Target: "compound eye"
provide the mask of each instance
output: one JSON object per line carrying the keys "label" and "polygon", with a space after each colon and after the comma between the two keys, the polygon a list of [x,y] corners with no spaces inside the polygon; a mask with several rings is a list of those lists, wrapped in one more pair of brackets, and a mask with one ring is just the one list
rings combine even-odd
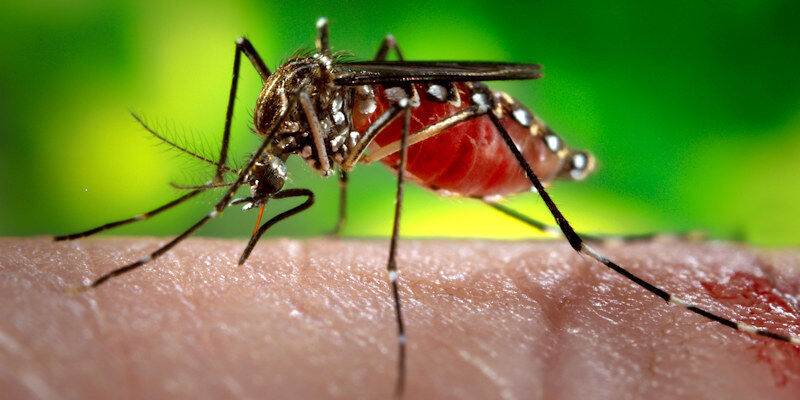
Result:
{"label": "compound eye", "polygon": [[287,179],[287,171],[284,163],[280,158],[268,153],[263,159],[256,163],[253,172],[253,179],[251,182],[251,194],[255,199],[259,200],[268,198],[282,189]]}
{"label": "compound eye", "polygon": [[273,155],[269,154],[265,166],[265,175],[261,184],[264,185],[266,190],[271,193],[275,193],[281,190],[287,178],[287,170],[283,161],[279,158]]}
{"label": "compound eye", "polygon": [[569,173],[570,177],[574,180],[584,180],[588,174],[593,171],[595,162],[593,157],[591,154],[584,152],[575,152],[570,157],[569,166],[570,164]]}

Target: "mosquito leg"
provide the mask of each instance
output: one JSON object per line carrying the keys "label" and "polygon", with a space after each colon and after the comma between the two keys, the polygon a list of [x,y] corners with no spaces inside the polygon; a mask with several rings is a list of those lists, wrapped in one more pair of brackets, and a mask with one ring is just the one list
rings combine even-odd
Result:
{"label": "mosquito leg", "polygon": [[401,398],[405,388],[406,364],[406,338],[398,287],[396,253],[399,236],[400,221],[402,206],[404,181],[408,150],[408,142],[411,113],[410,102],[406,99],[402,99],[397,104],[403,111],[403,123],[401,141],[401,147],[398,168],[397,190],[395,208],[394,222],[387,266],[394,303],[395,313],[398,331],[398,372],[395,389],[395,398]]}
{"label": "mosquito leg", "polygon": [[[212,211],[184,232],[151,254],[139,260],[127,265],[113,270],[101,276],[95,280],[89,285],[72,289],[71,291],[80,291],[96,287],[113,277],[129,272],[147,263],[163,254],[194,232],[211,219],[222,213],[226,208],[237,190],[244,183],[245,177],[249,174],[256,162],[266,150],[272,140],[277,127],[281,125],[285,119],[288,113],[285,112],[278,116],[275,126],[271,131],[265,133],[265,137],[262,143],[259,147],[252,155],[248,163],[239,173],[237,179],[230,187],[220,200],[215,205]],[[192,192],[173,202],[153,211],[160,212],[200,192],[200,189],[195,192]],[[297,99],[297,93],[292,93],[288,105],[287,109],[291,109],[295,106]]]}
{"label": "mosquito leg", "polygon": [[315,44],[317,52],[322,54],[329,55],[331,52],[329,42],[328,21],[326,17],[322,17],[317,20],[316,26],[317,28],[317,36]]}
{"label": "mosquito leg", "polygon": [[[173,188],[184,190],[196,190],[192,192],[153,210],[129,219],[113,222],[79,233],[54,237],[55,241],[71,240],[88,236],[123,225],[149,218],[169,209],[193,197],[202,191],[208,189],[227,187],[232,184],[226,183],[186,186],[170,183]],[[153,130],[136,114],[130,113],[146,130],[157,138],[177,149],[196,158],[211,164],[215,164],[215,162],[188,150],[170,141]],[[224,165],[225,171],[236,173],[238,172]]]}
{"label": "mosquito leg", "polygon": [[234,199],[232,200],[228,203],[228,207],[235,206],[233,205],[245,204],[245,207],[246,206],[250,205],[251,206],[247,209],[252,208],[252,203],[256,200],[252,197],[247,197]]}
{"label": "mosquito leg", "polygon": [[337,222],[333,231],[332,230],[332,235],[336,236],[340,235],[344,227],[346,221],[347,199],[347,193],[348,177],[347,172],[339,169],[338,173],[339,183],[339,210]]}
{"label": "mosquito leg", "polygon": [[[132,263],[115,269],[95,279],[91,284],[71,289],[70,291],[80,291],[96,287],[112,278],[131,271],[157,258],[168,251],[173,247],[189,236],[211,219],[220,214],[226,207],[235,192],[243,182],[244,178],[255,163],[256,160],[266,148],[272,136],[268,135],[264,142],[252,157],[246,168],[242,170],[236,182],[233,183],[220,202],[217,203],[212,211],[188,229],[157,250],[142,258]],[[186,195],[151,212],[149,214],[153,215],[169,208],[201,192],[203,190],[196,190]],[[116,224],[131,222],[143,218],[136,217]],[[104,226],[96,229],[109,229]]]}
{"label": "mosquito leg", "polygon": [[386,58],[390,50],[394,50],[397,57],[399,61],[403,61],[404,59],[396,40],[393,35],[390,34],[385,36],[381,43],[380,47],[375,56],[374,61],[384,61]]}
{"label": "mosquito leg", "polygon": [[[664,236],[669,236],[692,239],[697,235],[692,232],[681,232],[677,233],[649,233],[621,235],[599,234],[590,234],[580,233],[579,235],[586,241],[592,242],[619,241],[627,242],[634,241],[647,240]],[[552,235],[561,235],[561,231],[558,227],[552,226],[531,218],[517,211],[496,202],[482,198],[478,199],[491,207],[536,229],[544,233]]]}
{"label": "mosquito leg", "polygon": [[[480,116],[486,114],[488,108],[481,105],[475,105],[459,111],[434,123],[429,125],[409,136],[408,143],[409,146],[425,140],[437,135],[440,133],[461,123]],[[401,149],[401,141],[395,141],[373,151],[362,157],[360,161],[364,163],[370,163],[381,159],[395,153]]]}
{"label": "mosquito leg", "polygon": [[576,233],[557,207],[528,163],[517,148],[510,135],[502,125],[497,115],[493,112],[489,112],[488,115],[502,136],[507,146],[513,154],[536,190],[547,206],[562,232],[573,249],[582,254],[589,256],[643,288],[667,302],[675,304],[715,322],[734,329],[751,334],[763,336],[795,344],[800,344],[800,337],[776,333],[745,324],[738,323],[705,310],[675,296],[635,275],[607,258],[585,243],[584,239]]}
{"label": "mosquito leg", "polygon": [[[250,42],[244,37],[237,39],[233,71],[233,75],[228,104],[220,158],[216,164],[217,168],[213,183],[218,184],[222,183],[222,177],[225,171],[231,171],[226,165],[233,109],[238,80],[240,62],[242,52],[246,55],[264,81],[269,77],[269,70]],[[188,236],[209,220],[220,213],[243,181],[246,174],[252,167],[256,159],[265,149],[271,139],[271,134],[268,137],[250,161],[246,169],[241,172],[238,178],[212,212],[186,231],[150,255],[128,265],[116,269],[96,279],[89,287],[95,287],[113,277],[132,270],[158,257]],[[81,233],[56,237],[55,240],[68,240],[88,236],[104,230],[151,217],[185,201],[203,191],[203,189],[197,189],[175,200],[147,213],[125,220],[110,223]],[[211,161],[182,148],[161,136],[144,124],[138,116],[133,116],[152,134],[163,141],[195,157],[205,161]],[[282,115],[281,120],[286,116]]]}
{"label": "mosquito leg", "polygon": [[264,223],[251,238],[247,246],[238,260],[238,264],[241,265],[245,263],[257,242],[260,238],[270,227],[283,220],[301,212],[309,208],[315,202],[315,197],[312,191],[307,189],[287,189],[277,193],[271,198],[275,199],[295,197],[305,196],[308,198],[303,203],[279,214]]}
{"label": "mosquito leg", "polygon": [[106,273],[95,279],[91,284],[71,289],[67,291],[82,291],[87,289],[94,288],[114,277],[133,270],[157,258],[168,251],[173,247],[196,231],[209,220],[219,214],[215,211],[212,211],[184,232],[169,242],[150,254],[134,262]]}
{"label": "mosquito leg", "polygon": [[318,167],[324,176],[330,176],[332,172],[324,141],[322,128],[310,99],[309,95],[305,92],[301,92],[299,95],[299,101],[302,107],[307,120],[309,124],[315,146],[318,163]]}
{"label": "mosquito leg", "polygon": [[[552,235],[560,235],[561,231],[557,227],[551,226],[537,220],[531,218],[517,211],[500,204],[496,202],[487,200],[482,198],[478,199],[493,208],[532,227],[544,233]],[[583,235],[587,240],[591,241],[593,240]]]}
{"label": "mosquito leg", "polygon": [[395,104],[379,116],[359,138],[358,142],[353,147],[350,151],[347,158],[340,166],[341,170],[348,172],[351,171],[361,156],[366,150],[369,145],[380,132],[389,124],[402,113],[402,108],[397,104]]}
{"label": "mosquito leg", "polygon": [[176,189],[183,190],[206,189],[214,189],[219,188],[228,187],[232,185],[232,183],[227,183],[213,184],[213,183],[201,185],[182,185],[174,183],[170,183],[170,186]]}
{"label": "mosquito leg", "polygon": [[218,161],[214,179],[214,183],[221,183],[227,160],[231,126],[240,69],[241,53],[245,54],[261,77],[263,81],[266,81],[270,74],[269,70],[250,42],[245,37],[240,37],[236,42],[235,54],[232,79],[226,113],[220,156]]}
{"label": "mosquito leg", "polygon": [[83,232],[55,237],[54,240],[57,241],[72,240],[92,235],[113,228],[152,217],[177,205],[195,196],[205,190],[198,188],[189,193],[178,198],[153,210],[128,219],[118,221],[109,223]]}

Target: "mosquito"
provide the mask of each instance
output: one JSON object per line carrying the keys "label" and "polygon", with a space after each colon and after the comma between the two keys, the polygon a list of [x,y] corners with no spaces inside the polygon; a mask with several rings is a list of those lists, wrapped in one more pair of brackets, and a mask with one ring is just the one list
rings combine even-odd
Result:
{"label": "mosquito", "polygon": [[[357,164],[379,161],[397,174],[393,228],[386,267],[395,311],[398,353],[394,397],[402,397],[406,382],[406,336],[398,284],[398,267],[396,259],[405,178],[434,191],[476,199],[543,232],[562,234],[575,251],[588,256],[658,297],[729,328],[800,345],[800,337],[777,333],[729,320],[691,304],[642,279],[586,244],[603,238],[576,233],[543,186],[555,180],[583,180],[596,166],[592,154],[572,149],[527,108],[508,94],[488,88],[482,81],[537,79],[542,76],[540,64],[477,62],[406,62],[393,35],[385,36],[373,61],[353,62],[330,50],[327,19],[317,20],[316,50],[291,59],[271,72],[250,42],[243,36],[236,41],[233,70],[219,159],[215,161],[189,151],[157,133],[134,115],[149,133],[175,148],[216,167],[214,177],[204,185],[177,187],[190,192],[153,210],[128,219],[113,222],[82,232],[54,238],[58,241],[86,237],[102,231],[155,216],[206,191],[223,188],[227,189],[213,209],[181,234],[143,258],[103,274],[88,284],[71,290],[78,291],[96,287],[117,276],[132,271],[161,256],[232,205],[243,205],[243,209],[260,208],[257,226],[237,263],[244,264],[261,236],[273,225],[309,208],[315,200],[313,191],[303,188],[282,189],[287,179],[286,159],[291,155],[299,155],[311,168],[327,178],[337,172],[340,188],[339,214],[335,232],[340,232],[346,219],[347,175]],[[235,170],[227,165],[231,125],[242,56],[246,56],[264,82],[254,110],[254,130],[263,140],[244,167]],[[502,196],[529,191],[539,194],[558,226],[551,226],[530,218],[501,204]],[[295,197],[305,198],[304,202],[259,224],[267,201]],[[234,199],[236,191],[245,185],[250,187],[250,196]],[[385,60],[392,50],[399,61]],[[237,178],[231,182],[224,180],[229,174]]]}

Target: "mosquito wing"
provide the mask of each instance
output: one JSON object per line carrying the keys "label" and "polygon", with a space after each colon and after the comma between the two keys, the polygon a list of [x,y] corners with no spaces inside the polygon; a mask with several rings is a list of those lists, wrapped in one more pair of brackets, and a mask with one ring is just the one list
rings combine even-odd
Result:
{"label": "mosquito wing", "polygon": [[367,62],[349,62],[337,63],[334,68],[335,77],[334,82],[339,85],[393,84],[427,82],[476,81],[507,80],[521,80],[536,79],[542,76],[540,64],[520,64],[485,62],[413,62],[397,61],[389,62],[379,61]]}

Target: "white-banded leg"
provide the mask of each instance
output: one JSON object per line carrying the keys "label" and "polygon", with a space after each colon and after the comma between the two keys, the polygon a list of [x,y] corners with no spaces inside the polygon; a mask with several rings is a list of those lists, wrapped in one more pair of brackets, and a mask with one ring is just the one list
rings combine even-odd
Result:
{"label": "white-banded leg", "polygon": [[193,233],[208,221],[219,213],[215,209],[181,234],[173,239],[169,242],[150,254],[134,262],[106,273],[97,278],[88,285],[67,289],[67,291],[72,292],[82,291],[90,288],[94,288],[114,277],[118,276],[135,269],[157,258],[168,251],[177,244]]}
{"label": "white-banded leg", "polygon": [[401,141],[401,148],[398,166],[397,192],[396,197],[394,221],[387,264],[387,268],[394,302],[394,306],[398,332],[398,370],[395,388],[395,398],[401,398],[405,388],[406,366],[406,338],[398,287],[398,276],[396,258],[397,243],[399,238],[400,219],[402,208],[404,178],[406,166],[408,149],[408,141],[411,113],[411,105],[408,99],[401,99],[397,104],[403,114],[403,123]]}
{"label": "white-banded leg", "polygon": [[[220,188],[231,186],[231,183],[212,183],[210,182],[204,185],[194,185],[188,186],[184,185],[170,184],[174,188],[182,190],[191,190],[193,191],[155,209],[128,219],[113,222],[78,233],[60,236],[56,236],[53,240],[57,241],[72,240],[90,236],[100,232],[138,221],[145,220],[163,212],[188,200],[205,190]],[[195,158],[212,165],[218,165],[214,161],[193,152],[167,139],[148,126],[138,115],[131,113],[134,119],[149,133],[158,139],[176,149]],[[238,171],[234,170],[226,165],[223,165],[224,172],[238,173]]]}
{"label": "white-banded leg", "polygon": [[648,291],[666,301],[680,306],[692,312],[731,328],[751,334],[763,336],[795,344],[800,344],[800,337],[777,333],[749,325],[735,322],[698,307],[673,295],[635,275],[607,258],[585,243],[584,239],[576,233],[557,207],[528,163],[518,149],[507,131],[502,125],[498,116],[493,112],[489,112],[488,115],[503,138],[507,146],[514,155],[526,175],[548,208],[566,239],[574,250],[580,253],[591,257]]}
{"label": "white-banded leg", "polygon": [[245,37],[240,37],[236,42],[232,81],[230,89],[226,112],[226,115],[219,160],[216,164],[217,168],[214,178],[214,183],[220,183],[222,180],[227,159],[232,119],[240,69],[241,57],[242,52],[246,55],[264,82],[269,78],[270,72],[257,52],[250,42]]}
{"label": "white-banded leg", "polygon": [[299,95],[299,101],[302,107],[307,120],[309,124],[314,144],[318,162],[318,166],[323,175],[327,177],[331,175],[332,171],[322,135],[322,127],[317,116],[308,94],[302,91]]}
{"label": "white-banded leg", "polygon": [[204,185],[183,185],[175,183],[170,183],[170,186],[176,189],[183,190],[206,189],[211,189],[229,187],[233,184],[231,183],[221,183],[217,184],[213,183],[209,183]]}
{"label": "white-banded leg", "polygon": [[329,37],[328,22],[327,18],[322,17],[317,20],[316,24],[317,32],[317,37],[315,43],[317,52],[327,55],[331,53],[329,41]]}
{"label": "white-banded leg", "polygon": [[[435,136],[461,123],[483,115],[487,113],[488,109],[485,105],[477,104],[458,111],[453,114],[423,128],[408,137],[408,147]],[[402,146],[402,139],[388,144],[369,153],[360,158],[362,163],[369,163],[379,160],[395,153],[400,150]]]}
{"label": "white-banded leg", "polygon": [[[347,185],[348,183],[347,172],[340,168],[338,172],[340,197],[339,195],[339,212],[336,224],[331,234],[335,236],[340,235],[344,227],[346,221]],[[381,45],[374,59],[376,61],[383,61],[390,50],[394,49],[399,60],[402,61],[403,57],[395,40],[392,35],[387,35],[382,41]],[[327,21],[322,18],[317,22],[318,35],[317,48],[319,52],[323,43],[327,49]],[[357,155],[360,157],[363,151]],[[325,28],[320,28],[321,24]],[[322,19],[325,22],[321,23]],[[366,147],[361,148],[366,150]]]}
{"label": "white-banded leg", "polygon": [[344,162],[340,164],[340,169],[346,172],[350,172],[371,143],[384,128],[402,113],[403,109],[397,102],[388,109],[375,120],[359,138],[355,145],[350,149],[347,157]]}
{"label": "white-banded leg", "polygon": [[[620,235],[610,234],[593,234],[579,233],[580,237],[589,242],[626,242],[648,240],[663,237],[677,238],[693,240],[701,240],[703,237],[701,233],[688,231],[690,232],[664,232],[633,234],[624,234]],[[486,198],[475,198],[486,204],[498,211],[504,214],[528,225],[546,234],[557,236],[561,236],[562,232],[557,226],[550,225],[532,218],[522,213],[497,202]]]}
{"label": "white-banded leg", "polygon": [[339,192],[340,193],[339,200],[339,206],[337,222],[331,234],[335,236],[340,235],[344,227],[346,221],[347,201],[347,193],[348,177],[347,173],[341,169],[338,170]]}
{"label": "white-banded leg", "polygon": [[[246,166],[239,171],[236,181],[232,183],[221,199],[217,202],[211,212],[209,213],[185,231],[167,243],[148,255],[136,261],[108,272],[97,278],[88,285],[67,289],[67,291],[75,292],[97,287],[112,278],[134,270],[154,260],[168,251],[173,247],[189,236],[211,219],[221,214],[229,204],[235,193],[244,183],[245,178],[251,171],[259,158],[266,150],[273,140],[275,132],[285,119],[288,112],[285,112],[277,117],[273,130],[265,134],[265,138],[260,146],[252,155]],[[287,110],[291,110],[297,104],[297,93],[292,93],[289,100]],[[165,209],[162,207],[154,211],[162,212]],[[197,193],[191,192],[183,197],[196,194]]]}
{"label": "white-banded leg", "polygon": [[386,58],[390,50],[394,50],[397,57],[399,61],[403,61],[404,59],[396,40],[393,35],[389,34],[384,37],[373,61],[384,61]]}
{"label": "white-banded leg", "polygon": [[238,264],[241,265],[245,263],[257,242],[264,233],[264,232],[277,223],[305,210],[311,206],[315,202],[315,197],[312,191],[308,189],[288,189],[275,193],[271,199],[275,199],[306,196],[306,201],[301,204],[279,214],[264,223],[251,237],[245,249],[238,260]]}
{"label": "white-banded leg", "polygon": [[182,203],[197,195],[207,189],[203,188],[197,188],[192,191],[172,201],[152,210],[138,215],[134,217],[109,223],[81,232],[67,235],[57,236],[53,239],[56,241],[72,240],[93,235],[97,233],[131,223],[147,219],[159,214],[162,212]]}

